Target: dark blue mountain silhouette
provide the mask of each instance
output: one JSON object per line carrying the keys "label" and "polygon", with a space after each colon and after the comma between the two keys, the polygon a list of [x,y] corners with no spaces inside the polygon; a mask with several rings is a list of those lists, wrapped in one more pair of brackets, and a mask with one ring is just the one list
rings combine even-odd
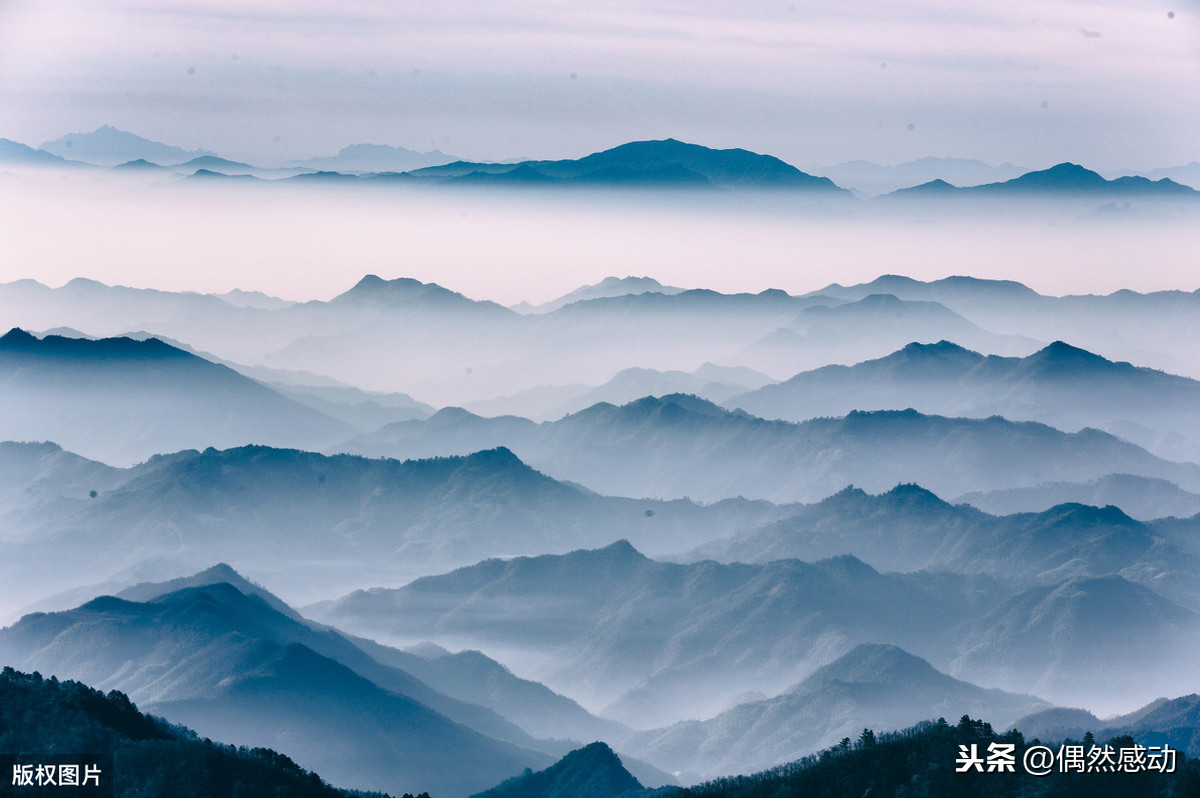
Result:
{"label": "dark blue mountain silhouette", "polygon": [[492,789],[477,794],[471,798],[617,798],[632,793],[641,794],[644,788],[624,767],[619,757],[604,743],[596,742],[583,748],[572,751],[547,769],[537,772],[530,772],[508,779]]}
{"label": "dark blue mountain silhouette", "polygon": [[940,179],[883,195],[886,198],[941,198],[967,196],[1047,196],[1066,195],[1193,198],[1200,195],[1196,190],[1166,178],[1156,180],[1135,176],[1129,176],[1108,180],[1099,174],[1074,163],[1064,162],[1044,170],[1030,172],[1008,181],[967,187],[956,187]]}
{"label": "dark blue mountain silhouette", "polygon": [[741,149],[718,150],[670,139],[665,140],[633,142],[581,158],[555,161],[526,161],[516,164],[488,164],[460,162],[417,170],[411,173],[418,177],[444,179],[469,179],[473,182],[518,181],[586,185],[642,185],[672,187],[688,186],[739,189],[782,189],[816,191],[832,195],[850,195],[828,179],[807,174],[772,156],[757,154]]}

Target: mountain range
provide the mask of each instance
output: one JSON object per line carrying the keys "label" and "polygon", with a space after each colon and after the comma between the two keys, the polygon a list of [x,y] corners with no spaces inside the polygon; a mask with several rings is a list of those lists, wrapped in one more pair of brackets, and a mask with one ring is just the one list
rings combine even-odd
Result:
{"label": "mountain range", "polygon": [[[1121,361],[1196,378],[1200,372],[1182,350],[1200,341],[1200,328],[1194,321],[1198,294],[1178,292],[1071,297],[1045,297],[1018,283],[957,277],[927,283],[890,275],[856,286],[832,285],[800,297],[773,290],[748,295],[689,289],[671,295],[652,291],[576,300],[547,313],[520,314],[490,302],[479,302],[431,283],[369,276],[333,300],[280,304],[207,295],[140,290],[76,279],[57,289],[26,280],[0,285],[0,305],[22,329],[45,330],[67,327],[95,336],[145,335],[179,343],[268,381],[300,382],[297,372],[310,372],[307,385],[320,378],[377,392],[404,393],[430,406],[463,405],[505,398],[505,408],[529,415],[548,414],[627,368],[693,373],[704,363],[753,369],[777,379],[836,363],[851,364],[894,354],[908,344],[948,341],[984,355],[1026,356],[1060,340],[1118,365]],[[387,356],[396,341],[406,342],[404,358]],[[738,385],[738,378],[722,378],[716,381]],[[1170,446],[1169,435],[1155,445]]]}
{"label": "mountain range", "polygon": [[893,192],[884,196],[893,200],[900,199],[991,198],[1001,198],[1017,196],[1034,197],[1045,197],[1057,195],[1079,195],[1091,198],[1098,197],[1136,198],[1145,197],[1193,199],[1200,195],[1197,190],[1164,177],[1157,180],[1136,176],[1120,177],[1110,180],[1077,164],[1064,162],[1044,170],[1029,172],[1008,180],[966,187],[955,186],[941,179]]}
{"label": "mountain range", "polygon": [[0,438],[23,440],[53,440],[84,455],[124,466],[162,452],[194,446],[226,446],[249,443],[296,445],[314,448],[331,444],[351,431],[351,427],[292,401],[230,370],[152,338],[140,341],[127,338],[88,340],[49,335],[41,339],[15,328],[0,338]]}
{"label": "mountain range", "polygon": [[1035,422],[1012,422],[997,416],[977,419],[925,415],[914,410],[853,412],[839,418],[821,417],[798,423],[764,420],[741,411],[729,411],[691,395],[642,398],[619,407],[602,403],[558,420],[539,424],[516,417],[482,418],[457,409],[445,409],[426,420],[395,423],[342,444],[340,449],[368,456],[421,457],[504,446],[540,471],[607,494],[669,497],[713,501],[736,495],[779,502],[815,501],[852,484],[877,492],[903,482],[916,482],[941,495],[957,496],[970,491],[1035,486],[1051,479],[1086,481],[1117,472],[1166,479],[1187,490],[1200,488],[1200,466],[1163,460],[1134,445],[1092,428],[1068,433]]}
{"label": "mountain range", "polygon": [[506,450],[406,462],[258,447],[181,452],[159,456],[131,469],[113,469],[44,444],[2,444],[0,473],[8,477],[0,493],[12,500],[4,506],[5,534],[0,540],[1,604],[9,613],[24,603],[86,584],[109,582],[113,575],[135,568],[143,580],[206,567],[216,556],[257,577],[288,586],[301,601],[313,601],[370,583],[387,584],[502,554],[556,552],[606,544],[623,535],[656,552],[679,551],[784,516],[787,510],[761,501],[731,500],[710,505],[605,497],[535,472]]}
{"label": "mountain range", "polygon": [[592,706],[606,706],[605,714],[642,729],[681,719],[712,716],[752,690],[771,696],[794,684],[800,676],[830,662],[861,642],[887,642],[931,656],[947,647],[956,627],[1009,593],[1001,586],[983,577],[880,574],[853,557],[841,557],[810,564],[787,559],[762,565],[699,563],[680,565],[650,560],[623,541],[603,549],[507,560],[490,560],[440,576],[423,578],[399,589],[362,591],[307,609],[319,619],[355,633],[398,642],[424,639],[483,647],[529,670],[533,677]]}
{"label": "mountain range", "polygon": [[949,416],[985,417],[998,415],[1014,421],[1039,421],[1069,432],[1086,427],[1102,428],[1170,459],[1200,461],[1200,381],[1109,360],[1059,340],[1024,358],[980,354],[946,340],[933,344],[912,343],[886,357],[846,366],[830,365],[726,400],[725,406],[741,408],[760,417],[799,421],[819,416],[840,416],[855,410],[896,410],[908,408]]}
{"label": "mountain range", "polygon": [[198,149],[189,151],[178,147],[148,140],[139,136],[105,125],[90,133],[71,133],[52,141],[43,142],[38,149],[58,156],[105,166],[112,166],[141,159],[157,163],[179,163],[199,157],[216,157],[216,153]]}
{"label": "mountain range", "polygon": [[445,183],[496,184],[583,185],[621,187],[639,186],[722,189],[777,189],[817,192],[833,196],[848,194],[828,179],[807,174],[776,158],[739,149],[716,150],[671,139],[633,142],[581,158],[555,161],[524,161],[513,164],[495,164],[461,162],[415,170],[411,173],[415,178],[441,181]]}
{"label": "mountain range", "polygon": [[[682,566],[647,560],[626,544],[561,556],[489,561],[398,589],[360,592],[311,608],[320,618],[360,633],[399,641],[439,636],[454,644],[479,645],[540,668],[537,676],[575,696],[589,690],[590,701],[633,726],[668,720],[673,707],[684,706],[692,717],[704,718],[724,708],[717,696],[732,700],[747,690],[776,695],[802,674],[846,652],[854,642],[887,642],[915,652],[961,678],[1017,691],[1033,689],[1051,700],[1111,700],[1131,693],[1132,684],[1185,687],[1198,623],[1194,586],[1174,602],[1131,580],[1134,576],[1164,590],[1154,565],[1140,571],[1133,556],[1128,579],[1113,572],[1130,561],[1127,542],[1100,530],[1083,509],[1062,508],[1067,516],[1030,537],[1058,535],[1068,553],[1074,540],[1091,535],[1094,541],[1078,547],[1106,555],[1080,574],[1075,563],[1045,571],[1032,581],[1008,567],[985,566],[990,576],[978,575],[979,563],[959,569],[976,575],[949,576],[948,567],[905,574],[882,574],[848,554],[808,563],[776,558],[758,565],[701,561]],[[980,535],[985,547],[1004,546],[1004,531]],[[1149,550],[1187,561],[1158,538]],[[1175,579],[1188,583],[1192,569],[1181,563]],[[1152,665],[1142,654],[1149,648],[1158,652]],[[1038,553],[1026,544],[1024,557],[1035,559]],[[637,685],[614,699],[622,684]],[[1005,519],[1017,528],[1026,518]],[[1145,689],[1132,688],[1145,701]]]}
{"label": "mountain range", "polygon": [[852,553],[879,569],[909,572],[923,570],[987,574],[1017,585],[1047,584],[1065,578],[1117,574],[1164,593],[1189,606],[1200,608],[1200,585],[1192,581],[1192,554],[1158,531],[1154,524],[1135,521],[1117,508],[1062,504],[1041,512],[993,516],[966,505],[951,505],[920,486],[908,484],[874,496],[854,487],[797,510],[784,519],[700,547],[686,555],[690,561],[710,557],[723,562],[765,563],[783,558],[817,559]]}
{"label": "mountain range", "polygon": [[984,689],[938,672],[927,662],[891,645],[861,644],[773,698],[740,704],[705,721],[683,721],[666,728],[640,733],[627,742],[628,747],[673,770],[686,773],[685,784],[733,773],[759,772],[795,760],[814,751],[835,745],[843,737],[855,737],[864,726],[880,731],[904,728],[917,718],[956,717],[966,714],[991,717],[1003,728],[1045,702],[1033,696]]}
{"label": "mountain range", "polygon": [[[888,168],[860,160],[816,170],[827,176],[813,176],[774,157],[738,149],[714,149],[671,139],[631,142],[576,159],[484,163],[458,160],[437,150],[421,153],[401,147],[363,143],[346,146],[337,155],[289,161],[280,168],[265,168],[223,158],[204,150],[184,150],[105,125],[90,133],[72,133],[34,148],[13,141],[0,150],[0,158],[12,163],[60,167],[64,160],[109,167],[139,162],[170,167],[173,173],[215,178],[230,175],[255,175],[275,180],[295,175],[307,182],[380,182],[500,187],[561,186],[625,189],[648,187],[671,190],[722,189],[747,190],[779,189],[817,193],[828,198],[851,197],[845,185],[867,196],[883,194],[891,200],[956,196],[985,197],[1030,194],[1045,196],[1076,194],[1119,198],[1192,197],[1197,191],[1187,185],[1190,167],[1154,171],[1151,178],[1127,175],[1110,180],[1068,161],[1044,170],[1025,172],[1007,163],[995,168],[971,159],[925,158]],[[1183,184],[1170,179],[1182,176]]]}

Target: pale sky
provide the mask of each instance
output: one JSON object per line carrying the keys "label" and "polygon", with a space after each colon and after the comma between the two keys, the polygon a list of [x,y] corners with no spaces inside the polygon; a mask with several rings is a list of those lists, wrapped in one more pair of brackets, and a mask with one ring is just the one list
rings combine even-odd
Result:
{"label": "pale sky", "polygon": [[1046,0],[983,4],[946,0],[724,2],[535,0],[416,2],[401,0],[345,0],[337,2],[118,0],[0,0],[0,136],[34,145],[108,124],[163,142],[264,164],[333,153],[347,144],[366,142],[444,151],[472,159],[576,157],[634,139],[673,137],[716,147],[737,146],[777,155],[801,167],[860,159],[892,164],[929,155],[977,158],[1038,169],[1068,159],[1100,170],[1151,169],[1200,159],[1200,2],[1196,0]]}

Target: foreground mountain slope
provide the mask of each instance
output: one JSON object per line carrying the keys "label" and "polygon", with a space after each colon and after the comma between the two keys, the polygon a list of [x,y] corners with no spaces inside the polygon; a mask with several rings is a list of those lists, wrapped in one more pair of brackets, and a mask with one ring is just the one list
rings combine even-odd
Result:
{"label": "foreground mountain slope", "polygon": [[6,666],[0,676],[0,749],[21,760],[41,764],[58,752],[88,752],[76,764],[101,764],[101,782],[114,796],[169,795],[185,798],[215,795],[286,794],[302,798],[332,798],[364,795],[335,789],[285,756],[265,748],[237,748],[199,739],[195,732],[140,713],[124,694],[112,691],[106,695],[79,682],[43,678],[39,673],[25,674]]}
{"label": "foreground mountain slope", "polygon": [[856,736],[865,724],[877,731],[905,728],[917,720],[935,716],[987,715],[1003,726],[1044,703],[1035,697],[984,689],[937,672],[929,663],[891,645],[860,645],[774,698],[739,705],[705,721],[685,721],[666,728],[638,734],[623,744],[666,768],[691,774],[691,780],[764,770],[835,744],[840,738]]}
{"label": "foreground mountain slope", "polygon": [[[832,747],[797,761],[756,774],[724,777],[673,793],[681,798],[765,798],[782,795],[820,796],[824,798],[879,795],[996,796],[1000,798],[1051,796],[1122,798],[1135,795],[1150,798],[1195,794],[1200,788],[1200,769],[1193,760],[1178,763],[1172,774],[1143,768],[1134,772],[1061,772],[1056,768],[1045,774],[1028,772],[1023,765],[1026,753],[1036,742],[1015,731],[996,733],[991,723],[964,716],[954,726],[939,717],[899,731],[877,734],[871,728]],[[985,763],[993,745],[1012,746],[1014,765],[1012,772],[988,771],[985,765],[962,767],[961,753],[977,752]],[[1099,745],[1110,744],[1115,751],[1136,745],[1131,737],[1096,740]],[[1050,741],[1052,753],[1058,750],[1058,740]]]}
{"label": "foreground mountain slope", "polygon": [[79,454],[124,466],[161,452],[196,446],[260,443],[319,447],[347,434],[349,426],[302,406],[233,371],[153,339],[137,341],[126,338],[91,340],[66,338],[52,335],[39,339],[17,328],[0,337],[0,438],[23,440],[52,440]]}
{"label": "foreground mountain slope", "polygon": [[[546,761],[545,755],[495,740],[454,722],[411,697],[412,693],[451,709],[453,704],[405,673],[379,665],[333,633],[315,632],[226,583],[182,590],[142,604],[104,596],[67,613],[33,615],[0,632],[0,657],[17,665],[120,688],[152,710],[196,728],[201,733],[246,745],[271,745],[303,762],[318,765],[339,782],[364,788],[389,790],[406,784],[449,795],[463,795],[526,766]],[[370,680],[344,663],[351,662],[374,678]]]}
{"label": "foreground mountain slope", "polygon": [[537,773],[529,772],[512,778],[489,790],[477,794],[471,798],[614,798],[641,794],[645,789],[623,766],[620,758],[604,743],[596,742],[583,748],[572,751],[550,767]]}

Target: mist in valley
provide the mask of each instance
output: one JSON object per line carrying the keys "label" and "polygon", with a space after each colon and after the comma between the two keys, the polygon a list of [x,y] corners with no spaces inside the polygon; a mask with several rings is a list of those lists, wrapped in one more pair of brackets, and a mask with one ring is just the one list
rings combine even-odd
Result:
{"label": "mist in valley", "polygon": [[[944,197],[645,187],[452,185],[355,176],[235,180],[146,170],[122,176],[96,170],[1,176],[12,234],[0,304],[12,330],[0,342],[0,617],[0,658],[14,666],[128,692],[141,706],[233,744],[273,746],[349,786],[386,790],[398,780],[464,796],[604,738],[648,787],[770,768],[859,733],[969,714],[1020,727],[1053,707],[1083,707],[1099,719],[1193,692],[1200,631],[1198,299],[1186,270],[1196,245],[1195,201],[1108,187],[1036,197],[983,191]],[[390,751],[414,745],[399,729],[419,729],[434,767],[397,766],[345,727],[350,712]],[[481,751],[478,767],[449,775],[460,750]]]}

